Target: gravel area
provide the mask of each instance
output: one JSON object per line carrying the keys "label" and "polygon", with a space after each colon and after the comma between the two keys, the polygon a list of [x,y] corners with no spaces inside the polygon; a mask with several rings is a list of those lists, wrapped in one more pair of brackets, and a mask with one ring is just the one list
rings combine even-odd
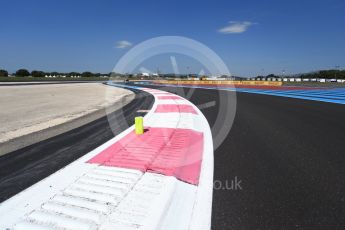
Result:
{"label": "gravel area", "polygon": [[[85,118],[89,122],[100,117],[105,115],[105,108],[115,104],[119,107],[130,102],[136,96],[131,91],[124,89],[107,86],[100,83],[76,83],[72,84],[54,84],[18,86],[0,86],[0,145],[17,138],[54,127],[59,126],[59,132],[43,136],[49,137],[82,125],[85,123]],[[18,147],[22,147],[45,138],[43,137],[32,138],[31,143],[13,143]],[[80,120],[72,125],[69,124],[66,129],[61,128],[61,124],[68,123]],[[15,150],[14,145],[9,150]],[[93,114],[92,118],[87,116]]]}

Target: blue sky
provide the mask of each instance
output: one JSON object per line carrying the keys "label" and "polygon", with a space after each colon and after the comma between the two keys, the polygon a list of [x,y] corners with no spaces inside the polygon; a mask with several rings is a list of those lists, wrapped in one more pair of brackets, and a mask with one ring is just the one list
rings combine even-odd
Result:
{"label": "blue sky", "polygon": [[[345,66],[345,2],[341,0],[307,1],[303,0],[279,1],[281,0],[205,1],[180,0],[174,1],[97,1],[33,0],[29,1],[7,0],[0,0],[1,11],[0,30],[0,67],[11,72],[23,67],[30,70],[59,71],[81,71],[110,72],[118,61],[130,48],[143,41],[157,36],[174,35],[189,37],[204,44],[216,52],[223,60],[233,74],[248,76],[273,73],[281,74],[283,69],[288,73],[296,73]],[[190,60],[176,57],[182,73],[187,65],[192,72],[199,72],[199,66]],[[154,59],[148,65],[159,67],[161,71],[169,72],[170,59]]]}

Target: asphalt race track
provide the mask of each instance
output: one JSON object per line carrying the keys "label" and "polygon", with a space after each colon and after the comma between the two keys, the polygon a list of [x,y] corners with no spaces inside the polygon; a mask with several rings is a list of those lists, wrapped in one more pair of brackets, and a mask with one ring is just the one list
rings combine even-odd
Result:
{"label": "asphalt race track", "polygon": [[[212,224],[212,229],[345,229],[345,113],[344,105],[273,96],[243,93],[237,93],[237,110],[235,119],[231,130],[223,143],[214,153],[214,179],[217,185],[213,195]],[[212,127],[217,116],[219,98],[217,90],[196,89],[190,99],[194,104],[199,105],[211,101],[216,101],[216,105],[202,110]],[[236,176],[242,189],[235,189],[230,186]],[[173,87],[163,87],[164,90],[177,93],[181,90]],[[189,89],[184,87],[185,93],[180,96],[186,95]],[[219,189],[220,182],[226,189]],[[228,181],[228,189],[224,186]]]}
{"label": "asphalt race track", "polygon": [[[141,109],[145,110],[151,108],[153,101],[153,96],[142,92],[137,94],[134,100],[122,108],[113,113],[109,122],[106,116],[98,119],[90,123],[65,133],[40,142],[16,151],[12,152],[0,157],[0,202],[5,200],[55,172],[114,137],[112,130],[116,133],[120,133],[134,123],[134,117],[138,115],[144,115],[136,111]],[[110,121],[114,124],[111,128],[109,125]]]}

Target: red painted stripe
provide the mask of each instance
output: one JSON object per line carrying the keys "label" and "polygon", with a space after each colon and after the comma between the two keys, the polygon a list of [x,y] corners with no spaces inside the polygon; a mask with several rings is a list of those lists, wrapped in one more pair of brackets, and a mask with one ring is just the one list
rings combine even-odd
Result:
{"label": "red painted stripe", "polygon": [[173,96],[158,96],[158,99],[163,100],[171,99],[176,100],[181,100],[183,99],[177,96],[171,95]]}
{"label": "red painted stripe", "polygon": [[199,183],[200,170],[201,166],[203,149],[203,133],[188,129],[158,128],[149,128],[143,135],[137,135],[133,132],[128,134],[120,140],[103,151],[88,161],[88,163],[93,163],[105,166],[109,166],[136,169],[140,170],[144,172],[146,171],[163,174],[169,176],[173,176],[180,180],[196,185]]}
{"label": "red painted stripe", "polygon": [[157,113],[168,113],[172,112],[183,113],[188,113],[197,114],[197,113],[194,108],[190,105],[186,105],[172,104],[162,104],[158,105],[155,111]]}

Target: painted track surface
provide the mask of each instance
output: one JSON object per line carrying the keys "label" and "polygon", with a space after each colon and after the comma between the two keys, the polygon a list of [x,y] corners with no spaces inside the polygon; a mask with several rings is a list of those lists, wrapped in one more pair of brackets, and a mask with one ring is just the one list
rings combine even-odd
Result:
{"label": "painted track surface", "polygon": [[[114,136],[109,125],[107,117],[103,117],[83,126],[52,138],[40,142],[0,157],[0,202],[5,200],[39,181],[70,163],[99,146]],[[128,127],[132,125],[134,120],[134,116],[141,115],[135,111],[142,109],[149,109],[153,101],[153,97],[148,94],[137,94],[135,99],[123,108],[113,113],[112,119],[116,120],[116,127],[113,127],[115,133],[120,133]]]}
{"label": "painted track surface", "polygon": [[[275,87],[269,86],[236,86],[236,88],[232,87],[219,85],[215,86],[209,85],[207,86],[203,85],[198,86],[186,86],[188,87],[206,89],[204,88],[212,89],[232,91],[250,93],[266,95],[285,97],[317,101],[333,103],[340,104],[345,104],[345,88],[324,88],[308,87],[286,86]],[[175,87],[172,85],[165,85],[168,86]],[[182,85],[178,87],[183,87]]]}
{"label": "painted track surface", "polygon": [[[232,129],[223,143],[215,152],[214,179],[224,183],[237,177],[242,181],[242,190],[213,190],[212,229],[345,229],[345,154],[345,119],[345,106],[343,105],[283,97],[243,93],[237,93],[237,112]],[[196,89],[190,100],[197,105],[216,100],[216,106],[201,110],[208,120],[211,127],[215,123],[219,98],[216,90]],[[164,87],[165,90],[175,93],[180,92],[174,87]],[[187,95],[189,88],[184,88]]]}
{"label": "painted track surface", "polygon": [[243,88],[241,89],[236,89],[236,91],[240,92],[253,93],[267,95],[286,97],[293,98],[309,100],[325,102],[341,104],[345,104],[345,88],[333,89],[307,89],[299,90],[301,89],[293,90],[286,90],[288,89],[283,90],[279,89],[273,90],[267,90],[247,89]]}

